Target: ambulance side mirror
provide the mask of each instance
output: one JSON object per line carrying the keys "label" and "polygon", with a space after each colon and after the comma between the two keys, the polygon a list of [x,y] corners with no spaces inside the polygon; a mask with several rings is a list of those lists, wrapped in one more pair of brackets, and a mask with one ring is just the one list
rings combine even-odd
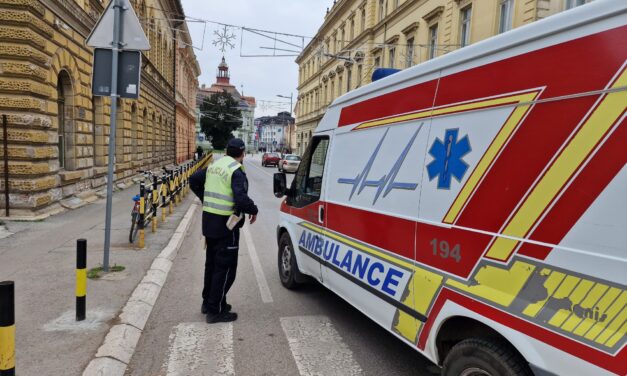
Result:
{"label": "ambulance side mirror", "polygon": [[285,173],[275,173],[273,177],[273,189],[275,197],[280,198],[284,196],[287,192],[287,188],[286,177]]}

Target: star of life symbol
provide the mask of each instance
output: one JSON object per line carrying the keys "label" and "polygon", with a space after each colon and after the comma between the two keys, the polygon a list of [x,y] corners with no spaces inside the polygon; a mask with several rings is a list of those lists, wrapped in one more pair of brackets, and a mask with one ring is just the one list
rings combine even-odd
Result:
{"label": "star of life symbol", "polygon": [[470,143],[467,135],[459,141],[457,140],[459,129],[448,129],[445,131],[444,142],[437,137],[428,153],[435,159],[427,165],[427,169],[430,181],[437,177],[438,179],[437,189],[450,189],[452,176],[460,183],[468,168],[468,164],[462,158],[471,151]]}
{"label": "star of life symbol", "polygon": [[217,38],[211,42],[213,45],[219,47],[219,49],[223,54],[227,49],[227,47],[231,49],[235,47],[234,41],[236,37],[236,35],[230,31],[228,26],[224,25],[223,30],[214,30],[214,34]]}
{"label": "star of life symbol", "polygon": [[366,187],[374,187],[378,189],[373,200],[373,206],[381,195],[382,193],[384,198],[395,189],[410,190],[416,190],[418,183],[397,182],[396,177],[414,141],[422,128],[422,123],[409,141],[395,163],[387,174],[383,175],[379,180],[368,180],[368,176],[373,164],[377,157],[379,151],[388,133],[389,128],[385,133],[379,142],[373,153],[361,172],[354,178],[342,178],[338,179],[338,183],[352,185],[352,189],[349,198],[351,200],[356,191],[358,196]]}

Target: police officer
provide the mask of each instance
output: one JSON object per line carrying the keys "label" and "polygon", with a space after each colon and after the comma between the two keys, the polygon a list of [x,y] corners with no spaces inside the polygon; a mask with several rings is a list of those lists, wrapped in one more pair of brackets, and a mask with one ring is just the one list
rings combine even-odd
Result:
{"label": "police officer", "polygon": [[237,266],[239,245],[239,229],[244,225],[245,215],[231,231],[227,226],[227,221],[232,214],[249,214],[250,225],[255,222],[258,209],[254,203],[247,195],[248,183],[242,164],[245,154],[245,144],[241,139],[235,138],[228,142],[225,156],[216,161],[205,170],[198,171],[190,177],[190,188],[203,202],[202,230],[206,240],[206,257],[201,312],[206,315],[207,323],[228,322],[237,320],[237,314],[231,311],[231,307],[227,302],[227,294],[235,279]]}

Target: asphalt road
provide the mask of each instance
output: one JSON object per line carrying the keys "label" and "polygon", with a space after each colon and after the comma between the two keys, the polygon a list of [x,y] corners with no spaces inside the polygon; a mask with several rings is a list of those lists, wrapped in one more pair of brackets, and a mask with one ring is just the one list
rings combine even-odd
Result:
{"label": "asphalt road", "polygon": [[261,209],[258,221],[241,233],[237,278],[228,298],[239,318],[233,323],[208,325],[200,312],[204,257],[203,241],[200,230],[200,210],[191,226],[127,370],[127,375],[396,375],[438,375],[439,370],[418,353],[387,332],[343,300],[320,285],[313,283],[297,291],[291,291],[282,287],[277,273],[277,250],[275,230],[278,222],[280,201],[272,196],[272,173],[276,172],[276,168],[261,168],[258,158],[245,161],[250,187],[250,195]]}

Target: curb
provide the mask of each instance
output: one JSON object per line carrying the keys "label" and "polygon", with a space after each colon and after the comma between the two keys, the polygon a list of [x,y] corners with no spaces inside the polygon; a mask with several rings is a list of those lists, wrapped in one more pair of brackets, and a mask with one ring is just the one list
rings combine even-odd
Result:
{"label": "curb", "polygon": [[166,280],[169,272],[191,222],[194,212],[198,205],[193,202],[172,236],[169,243],[154,260],[150,268],[135,289],[119,316],[120,323],[111,327],[95,356],[89,363],[83,372],[83,376],[101,375],[114,376],[123,376],[132,357],[143,330]]}

